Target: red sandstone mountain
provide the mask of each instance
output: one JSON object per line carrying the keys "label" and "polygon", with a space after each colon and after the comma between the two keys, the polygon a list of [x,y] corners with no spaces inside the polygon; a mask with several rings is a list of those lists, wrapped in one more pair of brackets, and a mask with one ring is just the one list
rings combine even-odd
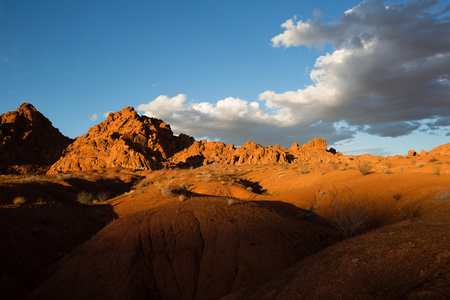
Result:
{"label": "red sandstone mountain", "polygon": [[25,172],[23,173],[33,172],[47,168],[59,159],[63,150],[73,141],[70,138],[63,136],[44,115],[37,111],[33,105],[24,102],[17,111],[11,111],[1,115],[0,130],[0,172]]}
{"label": "red sandstone mountain", "polygon": [[177,152],[191,145],[195,139],[186,135],[174,136],[169,125],[158,119],[141,116],[131,107],[127,107],[118,112],[109,114],[107,120],[91,128],[88,133],[76,139],[74,143],[69,146],[62,157],[51,167],[49,174],[60,172],[75,171],[115,167],[120,167],[135,170],[152,170],[162,168],[162,163]]}

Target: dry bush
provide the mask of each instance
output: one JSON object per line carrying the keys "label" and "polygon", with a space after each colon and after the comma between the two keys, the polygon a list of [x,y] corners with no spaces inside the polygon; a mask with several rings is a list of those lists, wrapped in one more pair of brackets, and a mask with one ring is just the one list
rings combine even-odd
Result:
{"label": "dry bush", "polygon": [[310,169],[306,168],[301,171],[302,174],[306,174],[310,173]]}
{"label": "dry bush", "polygon": [[440,175],[440,170],[441,170],[439,166],[435,164],[433,166],[433,170],[432,174],[435,175]]}
{"label": "dry bush", "polygon": [[104,191],[99,193],[98,192],[97,197],[96,196],[98,202],[103,202],[107,201],[110,197],[110,193],[108,191]]}
{"label": "dry bush", "polygon": [[362,161],[357,163],[357,167],[360,172],[362,175],[366,175],[369,174],[372,168],[371,164],[369,162],[365,161]]}
{"label": "dry bush", "polygon": [[18,206],[25,204],[27,202],[25,198],[26,197],[18,196],[20,197],[15,197],[13,201],[14,206],[15,205],[20,205]]}
{"label": "dry bush", "polygon": [[416,168],[420,168],[424,166],[424,164],[420,162],[418,162],[414,164],[418,167]]}
{"label": "dry bush", "polygon": [[174,188],[174,187],[169,184],[166,184],[159,187],[159,188],[162,194],[165,198],[167,198],[173,194]]}
{"label": "dry bush", "polygon": [[186,196],[182,194],[180,195],[179,196],[179,201],[182,202],[186,200]]}
{"label": "dry bush", "polygon": [[334,162],[330,162],[331,167],[333,170],[337,170],[339,168],[339,164],[338,164]]}
{"label": "dry bush", "polygon": [[405,166],[398,166],[397,168],[402,174],[405,169]]}
{"label": "dry bush", "polygon": [[404,220],[416,218],[420,218],[424,213],[424,209],[423,209],[422,205],[417,202],[413,202],[407,204],[400,209],[399,212],[400,217]]}
{"label": "dry bush", "polygon": [[341,194],[337,191],[332,192],[332,197],[336,210],[335,214],[332,220],[334,226],[346,236],[349,237],[353,237],[361,233],[366,229],[371,217],[371,213],[367,197],[360,199],[356,199],[351,190],[346,188],[345,193]]}
{"label": "dry bush", "polygon": [[436,193],[436,196],[435,196],[437,200],[442,201],[450,201],[450,191],[448,190],[441,190],[440,192]]}
{"label": "dry bush", "polygon": [[393,195],[393,198],[398,201],[399,199],[400,201],[401,196],[402,195],[397,193]]}
{"label": "dry bush", "polygon": [[90,204],[92,201],[94,197],[95,196],[91,193],[85,191],[81,191],[77,196],[77,201],[82,204]]}
{"label": "dry bush", "polygon": [[392,170],[383,168],[382,170],[384,174],[393,174],[393,171]]}

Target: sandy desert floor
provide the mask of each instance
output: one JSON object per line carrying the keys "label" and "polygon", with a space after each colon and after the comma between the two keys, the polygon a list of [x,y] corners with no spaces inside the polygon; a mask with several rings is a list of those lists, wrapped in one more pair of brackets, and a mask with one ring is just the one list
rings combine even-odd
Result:
{"label": "sandy desert floor", "polygon": [[[335,161],[310,164],[231,165],[213,164],[194,169],[166,169],[158,171],[133,171],[121,169],[51,175],[28,176],[0,175],[0,299],[194,299],[360,299],[449,299],[450,293],[450,156],[420,157],[336,157]],[[371,168],[365,176],[359,170],[363,161]],[[26,202],[21,204],[17,197],[23,197]]]}

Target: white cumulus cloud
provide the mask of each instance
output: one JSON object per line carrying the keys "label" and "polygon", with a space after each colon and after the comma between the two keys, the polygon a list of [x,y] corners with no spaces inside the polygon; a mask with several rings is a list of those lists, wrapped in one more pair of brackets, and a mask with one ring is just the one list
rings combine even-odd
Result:
{"label": "white cumulus cloud", "polygon": [[[366,132],[377,135],[393,137],[408,134],[418,128],[416,121],[429,118],[441,118],[450,116],[450,87],[448,79],[450,75],[450,38],[450,23],[439,10],[439,1],[409,1],[390,6],[384,6],[383,1],[366,1],[344,13],[338,22],[324,24],[320,18],[298,21],[294,18],[282,24],[284,32],[273,38],[272,42],[275,47],[312,46],[320,47],[326,43],[332,44],[335,50],[318,58],[310,75],[313,84],[301,89],[279,93],[265,91],[259,95],[260,100],[267,101],[270,106],[288,108],[298,119],[300,123],[323,121],[333,122],[344,120],[351,125],[364,127]],[[449,7],[441,9],[444,13]]]}

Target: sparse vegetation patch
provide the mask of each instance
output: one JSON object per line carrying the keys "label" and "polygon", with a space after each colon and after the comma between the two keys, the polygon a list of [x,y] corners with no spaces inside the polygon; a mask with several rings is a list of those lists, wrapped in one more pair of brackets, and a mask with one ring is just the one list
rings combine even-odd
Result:
{"label": "sparse vegetation patch", "polygon": [[18,206],[25,204],[27,202],[25,197],[19,196],[20,197],[15,197],[13,201],[14,206],[15,205],[20,205]]}
{"label": "sparse vegetation patch", "polygon": [[367,197],[363,199],[357,199],[350,190],[346,190],[347,193],[341,194],[336,191],[333,192],[332,198],[336,209],[335,214],[332,220],[334,226],[347,237],[353,237],[363,232],[369,221],[371,216],[370,215],[369,203]]}
{"label": "sparse vegetation patch", "polygon": [[362,162],[358,162],[357,167],[359,171],[362,175],[366,175],[369,174],[372,168],[371,164],[369,162],[365,161],[360,161]]}
{"label": "sparse vegetation patch", "polygon": [[93,194],[85,191],[81,191],[77,196],[77,201],[82,204],[88,204],[92,203],[94,196]]}

